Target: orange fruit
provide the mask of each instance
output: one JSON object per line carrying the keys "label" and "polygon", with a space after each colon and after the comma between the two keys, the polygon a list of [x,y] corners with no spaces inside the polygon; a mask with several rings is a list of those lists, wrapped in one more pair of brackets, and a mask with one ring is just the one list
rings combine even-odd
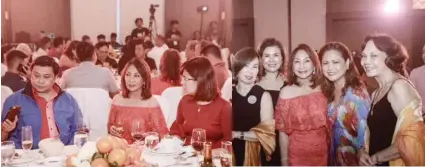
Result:
{"label": "orange fruit", "polygon": [[109,138],[104,137],[100,139],[99,139],[96,144],[96,146],[98,150],[98,152],[104,154],[108,153],[112,150],[113,146],[113,144]]}
{"label": "orange fruit", "polygon": [[108,156],[108,162],[112,164],[114,164],[115,162],[119,165],[117,166],[123,166],[125,163],[127,159],[127,156],[125,151],[121,149],[115,149],[111,151]]}

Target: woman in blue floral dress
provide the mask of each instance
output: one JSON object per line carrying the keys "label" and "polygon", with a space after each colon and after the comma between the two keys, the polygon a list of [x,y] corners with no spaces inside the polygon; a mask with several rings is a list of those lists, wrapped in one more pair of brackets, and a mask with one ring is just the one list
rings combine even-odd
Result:
{"label": "woman in blue floral dress", "polygon": [[347,47],[341,43],[331,42],[322,47],[319,53],[319,57],[322,64],[323,71],[325,78],[322,86],[322,90],[328,99],[328,119],[329,135],[331,139],[330,148],[330,152],[328,164],[332,166],[358,166],[359,164],[357,156],[357,152],[364,146],[364,137],[367,126],[367,122],[366,121],[370,107],[370,98],[366,89],[363,85],[359,78],[359,74],[353,62],[353,59]]}

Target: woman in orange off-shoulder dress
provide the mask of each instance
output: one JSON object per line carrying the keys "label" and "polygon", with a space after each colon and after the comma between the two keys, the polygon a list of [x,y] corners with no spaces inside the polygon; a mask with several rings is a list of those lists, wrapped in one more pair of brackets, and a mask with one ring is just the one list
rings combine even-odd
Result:
{"label": "woman in orange off-shoulder dress", "polygon": [[288,81],[289,85],[284,87],[280,93],[275,113],[276,129],[279,130],[279,137],[282,165],[287,166],[310,166],[314,165],[323,166],[327,166],[328,150],[328,143],[329,139],[327,135],[327,100],[320,90],[319,84],[321,72],[319,62],[317,55],[311,48],[304,44],[300,44],[293,52],[289,60],[289,74]]}
{"label": "woman in orange off-shoulder dress", "polygon": [[132,59],[126,66],[123,71],[124,76],[122,77],[121,88],[123,89],[121,94],[116,95],[113,100],[111,110],[109,115],[108,128],[110,134],[124,139],[131,144],[135,141],[131,135],[132,131],[132,124],[134,120],[139,120],[142,124],[141,128],[143,132],[157,132],[160,138],[169,132],[168,131],[162,111],[156,99],[152,95],[150,89],[150,71],[147,64],[137,59]]}

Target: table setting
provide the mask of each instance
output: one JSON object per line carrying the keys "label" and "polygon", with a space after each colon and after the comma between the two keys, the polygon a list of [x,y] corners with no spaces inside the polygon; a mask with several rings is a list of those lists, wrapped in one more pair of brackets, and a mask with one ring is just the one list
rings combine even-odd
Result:
{"label": "table setting", "polygon": [[[69,145],[65,146],[59,139],[55,138],[42,139],[39,143],[39,149],[35,149],[31,150],[32,144],[31,139],[31,147],[22,147],[26,149],[15,149],[15,143],[11,141],[2,142],[2,166],[11,167],[104,167],[114,166],[119,167],[123,166],[134,167],[169,167],[173,166],[190,167],[198,167],[204,158],[197,147],[196,151],[193,146],[198,140],[191,139],[193,144],[184,147],[184,142],[175,136],[166,135],[160,140],[159,135],[155,132],[150,132],[144,133],[144,140],[129,145],[126,140],[112,136],[99,137],[96,141],[88,141],[88,135],[83,132],[77,132],[74,138],[74,145]],[[212,151],[214,165],[220,167],[223,162],[221,162],[224,148],[222,142],[222,148],[214,149]],[[22,142],[23,145],[28,142]]]}

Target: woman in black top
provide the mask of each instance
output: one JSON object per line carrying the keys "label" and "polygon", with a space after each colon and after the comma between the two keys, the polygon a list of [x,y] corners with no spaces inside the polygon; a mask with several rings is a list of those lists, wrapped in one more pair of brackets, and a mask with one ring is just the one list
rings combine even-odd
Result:
{"label": "woman in black top", "polygon": [[416,100],[420,99],[416,91],[405,77],[408,76],[405,67],[408,57],[407,53],[404,47],[393,38],[387,35],[379,34],[366,37],[363,48],[361,63],[368,77],[374,77],[379,84],[379,88],[372,93],[372,106],[368,116],[367,123],[370,132],[369,139],[369,150],[363,149],[359,152],[359,161],[361,165],[374,166],[372,165],[385,166],[391,165],[388,162],[401,158],[401,151],[399,145],[392,142],[394,133],[398,134],[397,127],[396,125],[402,111]]}
{"label": "woman in black top", "polygon": [[[261,44],[259,48],[258,53],[261,58],[260,62],[263,66],[262,75],[259,82],[257,84],[270,93],[272,100],[274,109],[279,97],[280,91],[284,85],[285,78],[284,74],[285,66],[285,55],[281,42],[273,38],[266,38]],[[265,165],[276,166],[281,166],[280,149],[277,149],[273,152],[271,161],[267,161]],[[276,130],[276,148],[279,148],[279,136]]]}
{"label": "woman in black top", "polygon": [[[238,83],[233,87],[232,94],[233,120],[233,144],[236,166],[258,166],[266,164],[275,148],[275,139],[272,100],[270,94],[256,84],[257,79],[260,75],[261,69],[261,65],[259,61],[259,57],[255,50],[250,48],[244,48],[236,53],[232,66],[234,76]],[[261,147],[261,152],[256,152],[251,150],[249,145],[254,145],[257,147]],[[256,131],[261,127],[267,127],[267,134]],[[260,142],[258,141],[265,141],[267,146]],[[272,124],[266,124],[272,120]],[[248,154],[254,156],[245,157]],[[266,159],[264,154],[268,154]],[[257,156],[261,154],[263,156]]]}
{"label": "woman in black top", "polygon": [[284,86],[285,78],[284,74],[285,66],[285,54],[281,43],[277,40],[273,38],[267,38],[262,42],[258,51],[259,56],[261,57],[260,62],[263,67],[261,76],[260,80],[257,84],[270,93],[273,101],[273,106],[275,106],[277,102],[281,88]]}

